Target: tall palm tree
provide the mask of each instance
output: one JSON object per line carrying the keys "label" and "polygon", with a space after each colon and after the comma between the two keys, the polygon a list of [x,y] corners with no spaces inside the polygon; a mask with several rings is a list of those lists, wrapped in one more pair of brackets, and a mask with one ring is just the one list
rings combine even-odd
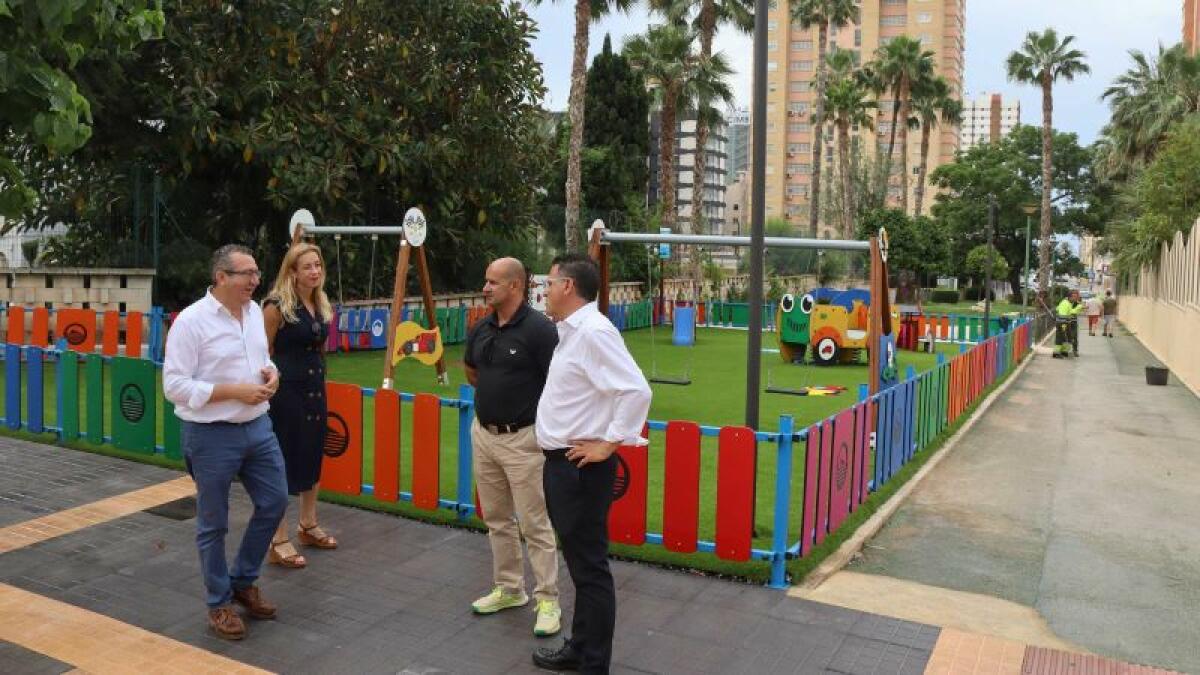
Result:
{"label": "tall palm tree", "polygon": [[[921,42],[915,38],[901,35],[877,50],[875,71],[893,96],[892,117],[888,150],[884,165],[888,168],[884,173],[886,181],[890,176],[897,136],[899,140],[901,159],[901,208],[907,213],[909,176],[907,168],[908,152],[907,136],[908,126],[907,121],[910,117],[911,99],[914,90],[922,90],[934,77],[934,52],[922,50]],[[886,188],[882,191],[886,196]]]}
{"label": "tall palm tree", "polygon": [[928,161],[928,153],[932,128],[940,123],[951,126],[957,126],[962,120],[963,106],[960,100],[953,97],[949,84],[939,76],[931,86],[914,97],[913,106],[916,119],[921,129],[920,160],[915,196],[914,215],[922,216]]}
{"label": "tall palm tree", "polygon": [[[743,32],[752,32],[754,22],[753,9],[753,0],[650,0],[650,7],[663,13],[669,21],[678,25],[690,25],[700,41],[700,59],[712,58],[712,45],[718,25],[728,24]],[[707,100],[699,100],[697,104],[696,150],[694,157],[694,173],[699,192],[694,201],[696,205],[692,213],[692,231],[701,234],[704,230],[703,190],[707,167],[706,156],[711,123],[716,121],[716,112]]]}
{"label": "tall palm tree", "polygon": [[[634,0],[574,0],[575,12],[573,57],[568,110],[570,133],[565,191],[565,231],[566,247],[569,252],[581,249],[582,235],[579,219],[581,190],[581,162],[584,132],[584,113],[586,98],[587,72],[587,55],[589,44],[589,31],[591,22],[613,11],[626,11],[634,4]],[[540,4],[543,0],[529,0],[534,4]]]}
{"label": "tall palm tree", "polygon": [[654,87],[654,96],[661,109],[659,184],[663,211],[662,225],[674,229],[676,216],[674,161],[677,123],[680,111],[694,109],[698,101],[732,101],[732,92],[725,80],[733,72],[722,54],[718,53],[706,59],[693,52],[694,33],[689,28],[668,24],[650,28],[645,34],[633,36],[624,45],[624,54],[633,68],[642,72],[648,84]]}
{"label": "tall palm tree", "polygon": [[1112,111],[1112,119],[1103,134],[1108,144],[1103,157],[1109,177],[1126,175],[1151,161],[1171,125],[1189,115],[1200,112],[1200,55],[1191,56],[1181,44],[1166,49],[1160,45],[1155,59],[1138,50],[1129,51],[1134,65],[1120,76],[1104,92],[1101,98],[1108,101]]}
{"label": "tall palm tree", "polygon": [[852,182],[852,172],[850,164],[850,130],[855,124],[869,130],[872,122],[872,111],[877,104],[871,100],[871,92],[862,79],[855,74],[832,80],[826,90],[824,100],[824,109],[836,128],[843,207],[842,238],[854,238],[856,213]]}
{"label": "tall palm tree", "polygon": [[1029,32],[1019,50],[1012,52],[1005,63],[1009,80],[1041,86],[1042,92],[1042,184],[1039,253],[1039,300],[1045,308],[1050,285],[1052,225],[1051,221],[1053,85],[1057,80],[1072,81],[1075,77],[1091,72],[1085,61],[1086,55],[1081,51],[1071,48],[1075,36],[1067,36],[1061,39],[1053,28],[1047,28],[1043,33]]}
{"label": "tall palm tree", "polygon": [[813,120],[812,162],[809,230],[812,237],[816,237],[820,210],[820,195],[823,161],[824,137],[823,139],[825,89],[827,84],[826,59],[829,26],[840,28],[858,20],[860,10],[858,0],[799,0],[792,5],[792,17],[804,31],[816,27],[818,52],[816,70],[815,114]]}

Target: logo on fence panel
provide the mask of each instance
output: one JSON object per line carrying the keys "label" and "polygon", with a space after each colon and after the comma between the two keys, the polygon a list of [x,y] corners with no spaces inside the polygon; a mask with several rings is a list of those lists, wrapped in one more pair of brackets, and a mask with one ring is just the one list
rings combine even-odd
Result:
{"label": "logo on fence panel", "polygon": [[345,453],[349,446],[350,439],[348,426],[343,417],[330,410],[327,417],[327,426],[323,449],[325,455],[332,458],[338,457]]}
{"label": "logo on fence panel", "polygon": [[85,327],[78,323],[73,323],[66,326],[63,332],[63,335],[71,346],[77,346],[81,345],[87,340],[88,332]]}
{"label": "logo on fence panel", "polygon": [[145,411],[145,397],[140,387],[132,383],[128,383],[122,388],[119,394],[119,405],[122,416],[129,422],[135,424],[143,418]]}
{"label": "logo on fence panel", "polygon": [[619,453],[613,455],[617,461],[617,466],[613,486],[613,500],[616,501],[623,497],[627,492],[632,479],[630,467],[627,462]]}
{"label": "logo on fence panel", "polygon": [[843,489],[847,481],[849,468],[848,465],[850,454],[849,443],[843,442],[838,449],[834,477],[836,489],[839,490]]}

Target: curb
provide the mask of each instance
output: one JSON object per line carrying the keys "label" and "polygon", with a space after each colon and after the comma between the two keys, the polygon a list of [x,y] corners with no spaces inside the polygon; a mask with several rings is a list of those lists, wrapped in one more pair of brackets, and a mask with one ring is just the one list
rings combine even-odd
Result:
{"label": "curb", "polygon": [[[798,583],[792,588],[812,590],[818,587],[831,576],[845,567],[870,538],[874,537],[916,487],[958,444],[964,435],[972,429],[977,421],[991,406],[1017,379],[1038,354],[1031,350],[1028,358],[1012,372],[1005,382],[984,399],[958,430],[951,436],[907,483],[903,486],[866,521],[860,526],[856,532]],[[1052,336],[1052,332],[1041,340],[1035,342],[1035,346],[1042,344]]]}

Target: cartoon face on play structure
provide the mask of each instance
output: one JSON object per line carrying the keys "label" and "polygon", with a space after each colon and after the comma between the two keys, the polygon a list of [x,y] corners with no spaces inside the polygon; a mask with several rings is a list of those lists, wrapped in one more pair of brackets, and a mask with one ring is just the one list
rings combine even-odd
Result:
{"label": "cartoon face on play structure", "polygon": [[816,302],[810,293],[797,297],[790,293],[784,295],[780,302],[778,323],[782,328],[780,338],[785,342],[800,345],[805,345],[809,344],[810,326],[810,317]]}
{"label": "cartoon face on play structure", "polygon": [[880,353],[882,357],[879,362],[880,372],[880,387],[885,388],[894,385],[898,383],[898,367],[896,359],[896,348],[894,336],[889,334],[878,337],[879,343]]}

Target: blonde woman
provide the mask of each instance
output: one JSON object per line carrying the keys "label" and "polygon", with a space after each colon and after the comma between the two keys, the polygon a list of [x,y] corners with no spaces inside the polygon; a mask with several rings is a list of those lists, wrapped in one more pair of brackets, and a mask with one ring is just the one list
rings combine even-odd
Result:
{"label": "blonde woman", "polygon": [[[332,310],[324,289],[325,271],[320,248],[308,243],[300,243],[291,247],[285,256],[273,288],[263,303],[263,315],[272,357],[281,374],[279,390],[272,399],[269,413],[284,457],[289,494],[301,496],[297,539],[302,544],[324,549],[337,549],[337,541],[319,527],[316,509],[317,495],[326,429],[325,368],[323,352]],[[308,563],[289,540],[286,516],[280,523],[268,552],[268,562],[289,568],[303,568]]]}

